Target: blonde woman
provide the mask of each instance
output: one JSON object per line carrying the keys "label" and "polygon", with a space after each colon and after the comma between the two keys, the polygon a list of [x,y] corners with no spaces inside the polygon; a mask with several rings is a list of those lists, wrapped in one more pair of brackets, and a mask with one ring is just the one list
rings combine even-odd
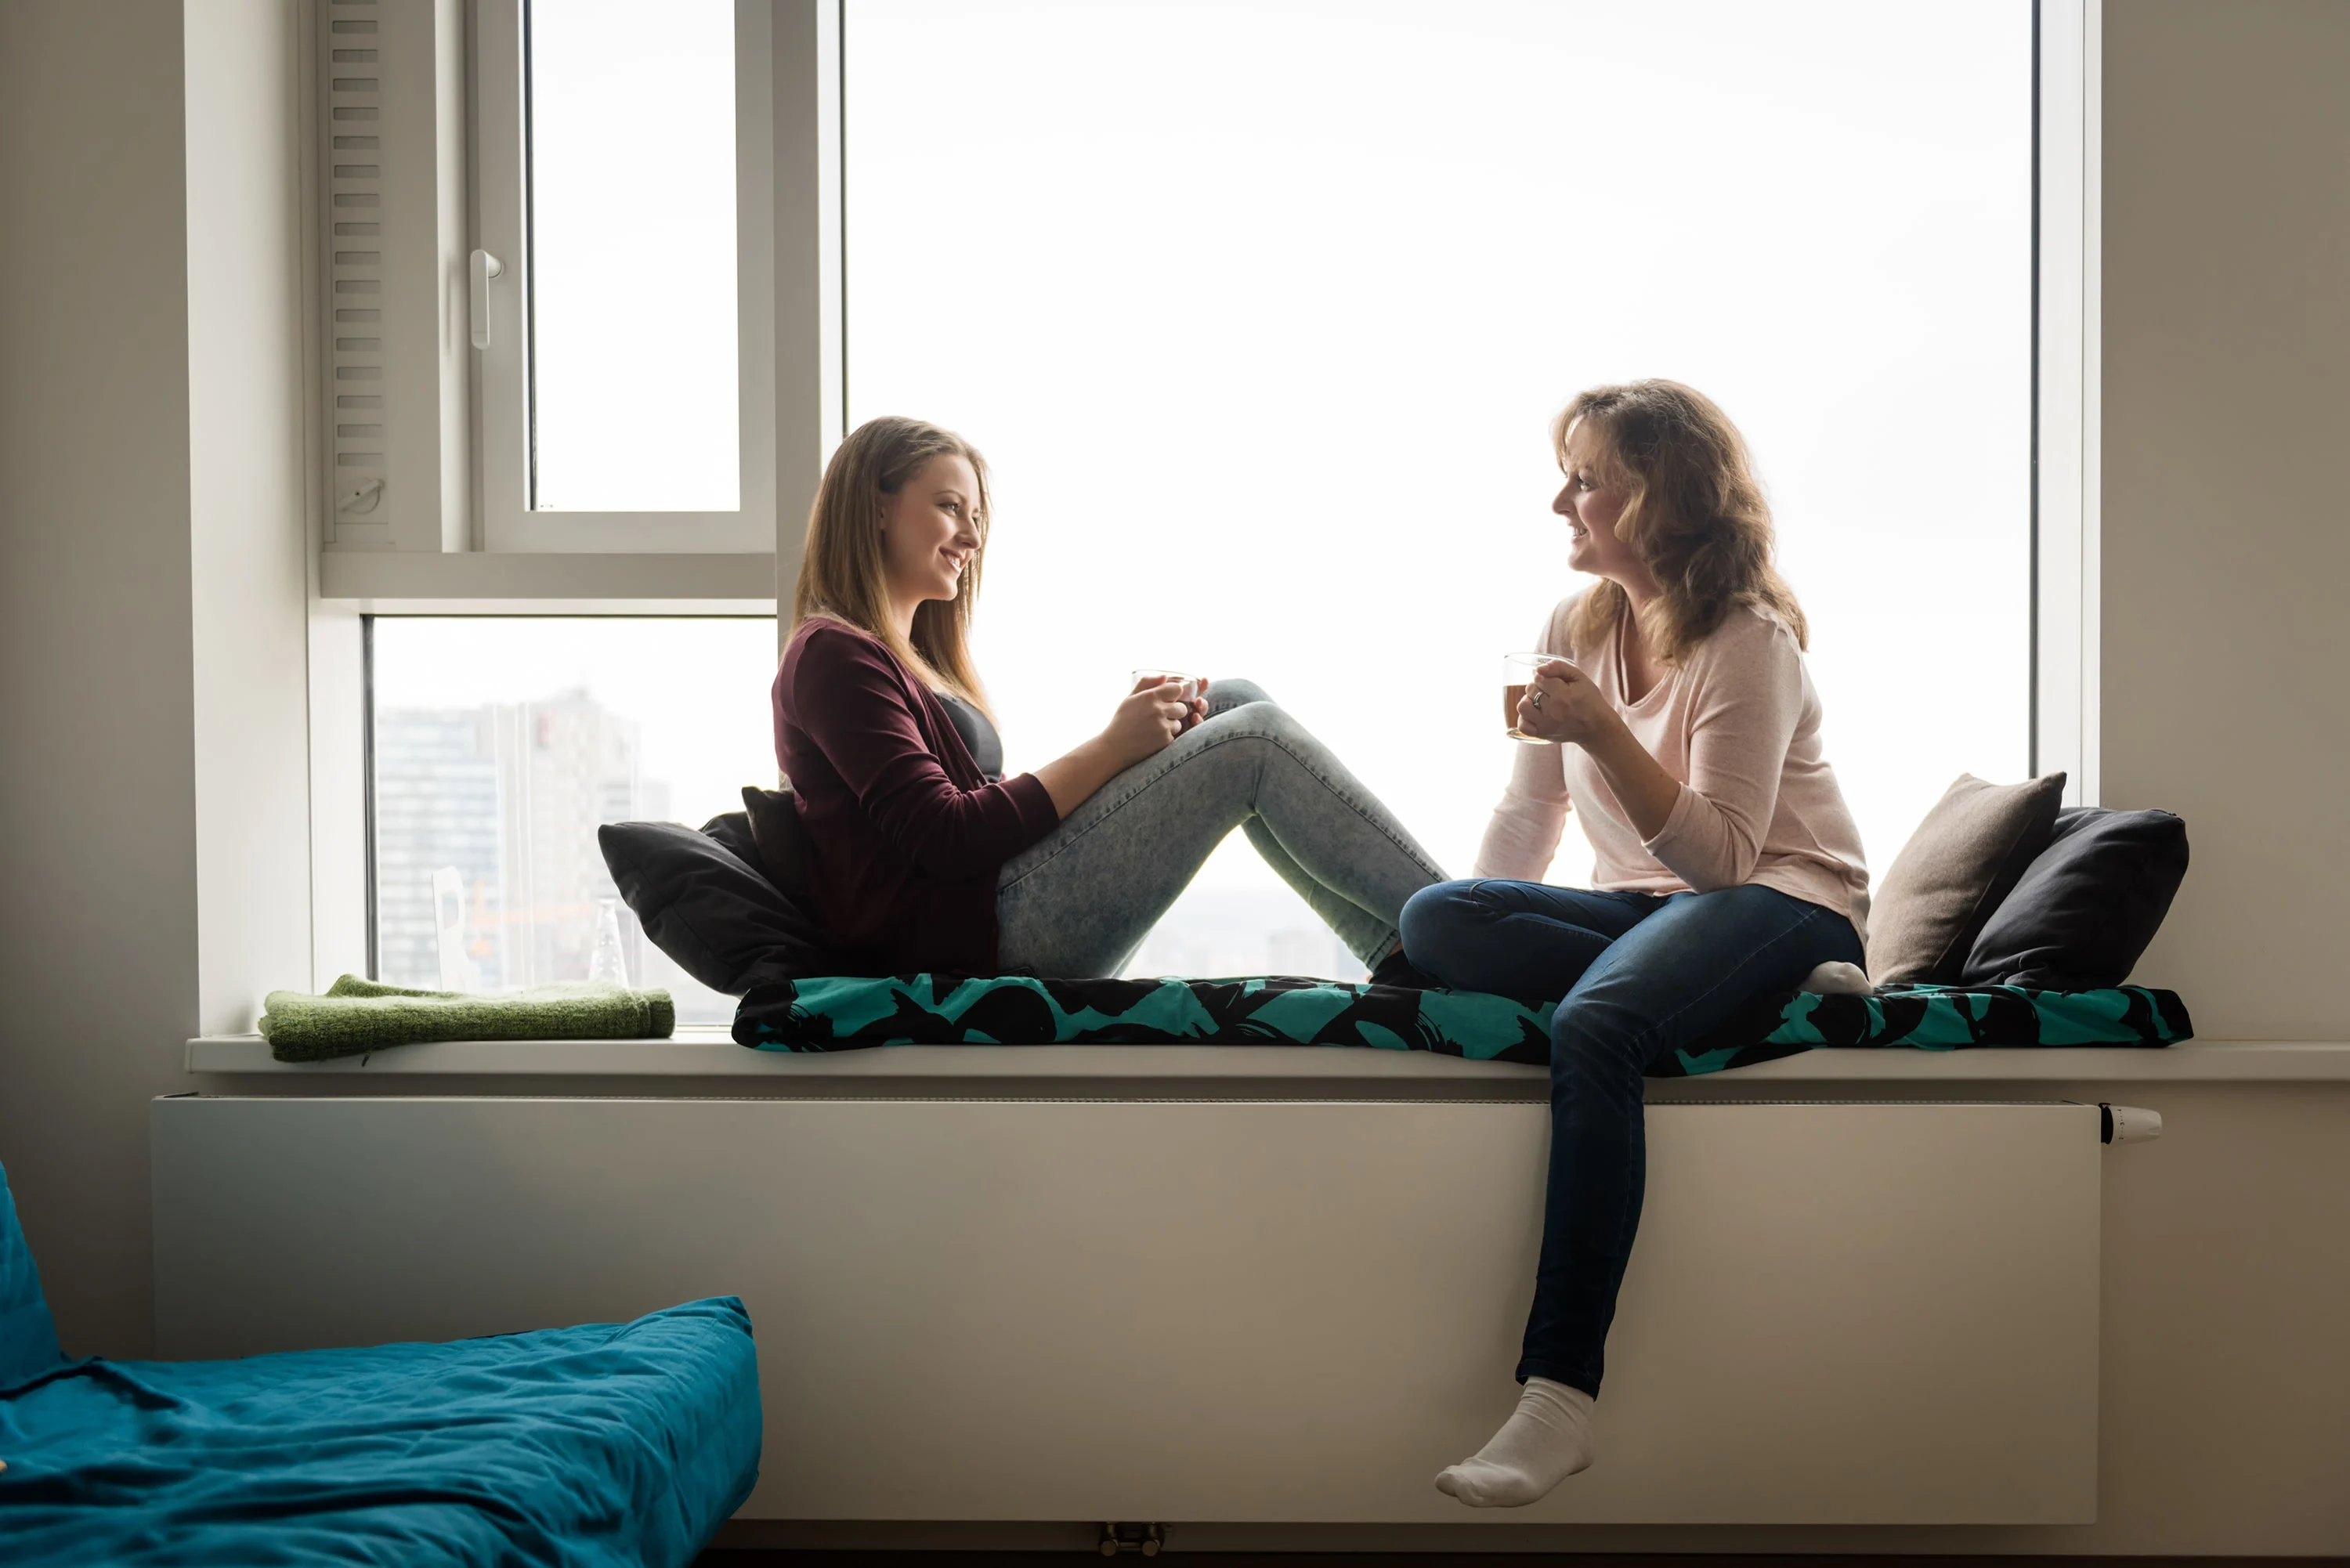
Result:
{"label": "blonde woman", "polygon": [[794,628],[773,688],[776,751],[815,846],[815,894],[848,973],[1023,971],[1067,978],[1114,975],[1234,826],[1377,976],[1400,976],[1397,921],[1407,898],[1444,875],[1391,815],[1301,724],[1246,681],[1222,680],[1192,696],[1177,681],[1139,682],[1097,735],[1033,773],[1003,778],[1003,750],[966,644],[990,523],[986,463],[960,436],[910,419],[884,418],[858,427],[831,457],[811,514],[794,605]]}
{"label": "blonde woman", "polygon": [[[1583,392],[1558,417],[1553,439],[1566,482],[1552,506],[1570,529],[1570,566],[1602,580],[1553,612],[1539,649],[1560,657],[1540,670],[1516,711],[1519,732],[1550,744],[1525,747],[1482,845],[1476,877],[1415,894],[1401,919],[1409,961],[1441,984],[1527,997],[1564,997],[1552,1021],[1553,1112],[1544,1231],[1518,1378],[1524,1386],[1516,1412],[1480,1453],[1438,1476],[1438,1487],[1472,1507],[1534,1502],[1593,1459],[1589,1421],[1617,1291],[1633,1245],[1644,1187],[1643,1071],[1760,992],[1797,986],[1816,965],[1861,961],[1867,888],[1859,837],[1821,746],[1821,706],[1803,664],[1807,626],[1793,593],[1772,566],[1773,524],[1740,435],[1714,403],[1686,386],[1652,380]],[[1596,856],[1591,890],[1542,883],[1572,805]]]}

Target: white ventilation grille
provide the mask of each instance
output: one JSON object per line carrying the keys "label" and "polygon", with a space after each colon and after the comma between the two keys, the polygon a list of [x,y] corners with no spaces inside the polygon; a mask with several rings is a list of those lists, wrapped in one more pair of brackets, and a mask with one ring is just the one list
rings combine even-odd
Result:
{"label": "white ventilation grille", "polygon": [[329,244],[328,331],[333,502],[338,524],[388,523],[383,314],[383,201],[379,0],[328,0],[320,6],[324,26]]}

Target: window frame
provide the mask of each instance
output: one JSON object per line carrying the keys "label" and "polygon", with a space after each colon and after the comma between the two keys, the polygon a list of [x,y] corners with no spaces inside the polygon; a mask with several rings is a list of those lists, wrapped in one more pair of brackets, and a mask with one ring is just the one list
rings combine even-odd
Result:
{"label": "window frame", "polygon": [[2033,91],[2032,626],[2029,701],[2031,773],[2066,772],[2065,805],[2102,805],[2101,645],[2102,0],[2033,0]]}
{"label": "window frame", "polygon": [[473,549],[504,554],[764,554],[775,549],[777,520],[774,69],[774,7],[765,0],[735,0],[736,202],[738,349],[739,508],[725,512],[538,511],[530,506],[532,419],[528,294],[531,277],[526,71],[528,0],[477,0],[472,15],[473,244],[498,259],[504,270],[486,288],[488,348],[473,349]]}

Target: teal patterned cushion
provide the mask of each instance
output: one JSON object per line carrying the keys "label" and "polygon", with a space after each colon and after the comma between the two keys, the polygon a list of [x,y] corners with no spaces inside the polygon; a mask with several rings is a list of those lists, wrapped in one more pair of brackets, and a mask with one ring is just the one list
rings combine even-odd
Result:
{"label": "teal patterned cushion", "polygon": [[[1211,980],[1064,980],[920,974],[881,978],[811,978],[759,984],[743,997],[733,1028],[737,1043],[766,1051],[818,1052],[908,1044],[1199,1044],[1368,1047],[1541,1064],[1549,1062],[1551,1003],[1530,1003],[1479,992],[1417,990],[1282,977]],[[1754,999],[1706,1038],[1649,1066],[1650,1076],[1695,1076],[1823,1046],[1944,1050],[1973,1046],[2086,1045],[2162,1046],[2192,1036],[2187,1012],[2175,993],[2136,987],[2074,992],[1924,986],[1888,988],[1868,997],[1786,992]]]}

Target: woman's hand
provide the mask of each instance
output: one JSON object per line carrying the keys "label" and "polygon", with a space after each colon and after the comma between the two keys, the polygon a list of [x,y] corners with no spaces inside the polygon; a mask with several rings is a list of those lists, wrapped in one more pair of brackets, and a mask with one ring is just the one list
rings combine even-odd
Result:
{"label": "woman's hand", "polygon": [[1182,733],[1204,709],[1204,699],[1184,700],[1181,680],[1145,679],[1119,703],[1100,738],[1121,769],[1155,754]]}
{"label": "woman's hand", "polygon": [[1185,703],[1185,712],[1181,726],[1182,732],[1187,732],[1206,719],[1208,704],[1204,693],[1209,681],[1205,676],[1197,679],[1196,693]]}
{"label": "woman's hand", "polygon": [[1623,729],[1621,717],[1581,670],[1562,659],[1542,665],[1518,703],[1517,726],[1520,733],[1544,741],[1589,745]]}
{"label": "woman's hand", "polygon": [[1563,659],[1541,666],[1518,705],[1519,732],[1542,740],[1578,744],[1586,751],[1644,841],[1664,832],[1682,787],[1641,744],[1617,711],[1582,670]]}
{"label": "woman's hand", "polygon": [[1205,718],[1205,696],[1183,699],[1180,680],[1145,679],[1119,703],[1106,729],[1066,755],[1035,771],[1063,819],[1118,774],[1162,750],[1179,735]]}

